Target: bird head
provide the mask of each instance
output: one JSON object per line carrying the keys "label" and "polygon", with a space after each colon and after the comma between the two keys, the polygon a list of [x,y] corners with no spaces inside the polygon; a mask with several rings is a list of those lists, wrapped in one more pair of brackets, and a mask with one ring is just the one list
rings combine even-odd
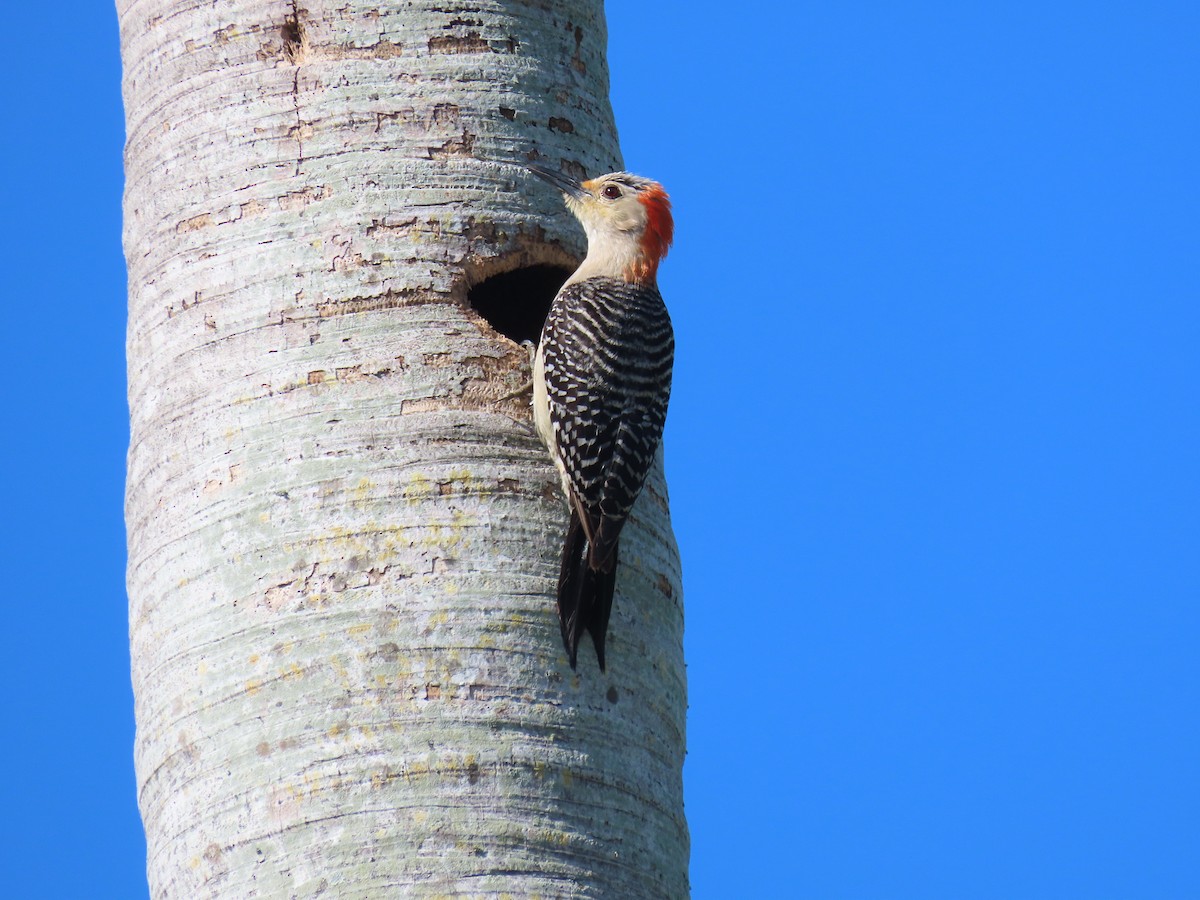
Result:
{"label": "bird head", "polygon": [[665,257],[672,242],[674,226],[669,197],[661,185],[655,181],[625,172],[614,172],[581,182],[552,169],[530,164],[530,170],[563,193],[567,207],[583,226],[588,238],[588,258],[584,265],[598,274],[604,274],[636,282],[653,282],[660,262]]}

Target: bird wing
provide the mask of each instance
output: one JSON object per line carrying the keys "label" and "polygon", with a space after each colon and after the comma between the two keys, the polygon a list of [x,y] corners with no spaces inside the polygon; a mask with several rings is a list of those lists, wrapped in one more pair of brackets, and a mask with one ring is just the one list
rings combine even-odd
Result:
{"label": "bird wing", "polygon": [[590,278],[564,287],[547,320],[544,338],[547,399],[556,447],[565,461],[572,491],[571,499],[589,541],[588,564],[592,569],[610,570],[620,531],[642,487],[660,442],[669,398],[674,341],[670,318],[657,287],[610,278]]}

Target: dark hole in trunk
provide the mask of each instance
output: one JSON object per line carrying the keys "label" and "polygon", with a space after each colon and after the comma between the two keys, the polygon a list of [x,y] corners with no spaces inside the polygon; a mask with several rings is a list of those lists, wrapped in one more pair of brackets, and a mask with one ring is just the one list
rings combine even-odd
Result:
{"label": "dark hole in trunk", "polygon": [[499,274],[483,280],[469,290],[468,298],[472,306],[497,331],[517,343],[528,341],[537,342],[554,296],[571,273],[570,269],[554,265],[538,264]]}

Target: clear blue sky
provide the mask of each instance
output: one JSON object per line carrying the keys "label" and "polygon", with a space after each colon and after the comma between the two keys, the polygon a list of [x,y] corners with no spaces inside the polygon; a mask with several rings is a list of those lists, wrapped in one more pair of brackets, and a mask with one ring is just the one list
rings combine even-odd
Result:
{"label": "clear blue sky", "polygon": [[[680,344],[667,451],[674,515],[685,567],[691,713],[686,774],[695,898],[1122,898],[1200,898],[1200,466],[1200,7],[1191,3],[655,3],[610,1],[612,92],[628,167],[667,182],[677,205],[678,243],[661,274]],[[2,448],[6,490],[3,793],[6,890],[21,898],[146,897],[134,775],[123,576],[124,272],[120,245],[121,119],[116,18],[110,2],[64,0],[48,25],[35,3],[8,9],[2,162],[6,175],[4,323],[10,410]]]}

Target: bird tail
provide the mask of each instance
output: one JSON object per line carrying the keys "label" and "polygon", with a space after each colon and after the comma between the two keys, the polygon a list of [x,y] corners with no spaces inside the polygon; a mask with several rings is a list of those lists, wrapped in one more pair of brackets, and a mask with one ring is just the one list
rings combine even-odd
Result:
{"label": "bird tail", "polygon": [[617,563],[617,551],[615,545],[612,552],[598,569],[589,565],[589,549],[586,534],[578,512],[572,509],[564,543],[558,588],[558,606],[562,636],[572,669],[576,668],[578,647],[584,630],[591,633],[601,672],[605,671],[605,640],[615,587]]}

